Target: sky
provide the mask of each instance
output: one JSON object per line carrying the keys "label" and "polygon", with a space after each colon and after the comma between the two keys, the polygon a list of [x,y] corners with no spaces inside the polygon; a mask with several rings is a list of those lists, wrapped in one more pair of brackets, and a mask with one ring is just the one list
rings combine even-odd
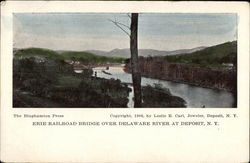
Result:
{"label": "sky", "polygon": [[[111,22],[110,20],[115,20],[127,26],[130,26],[130,19],[127,14],[118,14],[90,13],[88,14],[76,13],[16,13],[13,16],[14,48],[26,48],[33,47],[48,48],[54,50],[73,50],[77,51],[90,50],[98,50],[109,51],[118,48],[129,48],[129,36]],[[210,46],[238,39],[237,38],[237,14],[150,14],[144,14],[139,14],[138,31],[138,45],[139,49],[149,49],[164,50],[168,51],[182,49],[188,49],[203,46]],[[126,26],[122,27],[126,30]]]}

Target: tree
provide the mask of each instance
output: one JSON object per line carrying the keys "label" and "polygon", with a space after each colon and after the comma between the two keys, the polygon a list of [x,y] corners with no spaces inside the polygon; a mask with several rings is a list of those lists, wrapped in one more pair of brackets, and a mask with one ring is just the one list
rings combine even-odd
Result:
{"label": "tree", "polygon": [[134,90],[134,107],[141,107],[142,100],[141,89],[141,76],[139,64],[138,55],[138,13],[132,13],[131,20],[131,24],[130,28],[131,32],[130,37],[130,44],[131,60],[132,78]]}
{"label": "tree", "polygon": [[[131,22],[130,27],[127,26],[121,23],[116,21],[110,20],[111,21],[124,32],[130,37],[130,43],[131,61],[132,79],[133,83],[134,93],[134,107],[141,107],[142,103],[141,84],[141,75],[139,63],[138,54],[138,13],[133,13],[130,15],[132,16],[128,15],[129,16],[131,20]],[[130,35],[124,28],[124,27],[128,28],[130,31]]]}

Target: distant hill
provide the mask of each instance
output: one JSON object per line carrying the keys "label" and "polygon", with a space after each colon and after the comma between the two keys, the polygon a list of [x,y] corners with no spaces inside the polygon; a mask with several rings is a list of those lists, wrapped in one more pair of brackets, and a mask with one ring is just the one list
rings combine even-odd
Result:
{"label": "distant hill", "polygon": [[38,57],[51,59],[56,60],[64,60],[63,56],[60,55],[56,52],[52,50],[43,48],[28,48],[24,49],[13,49],[14,53],[14,56],[17,57],[36,57],[34,56]]}
{"label": "distant hill", "polygon": [[125,58],[119,57],[107,56],[103,56],[94,54],[87,52],[79,52],[69,51],[65,51],[67,52],[62,52],[60,55],[67,59],[75,61],[79,61],[87,63],[124,63],[122,62],[126,59]]}
{"label": "distant hill", "polygon": [[[140,49],[138,50],[139,56],[147,57],[150,56],[162,56],[171,55],[175,55],[183,53],[187,53],[186,54],[201,50],[207,47],[201,46],[203,47],[199,47],[190,49],[184,49],[172,51],[163,51],[152,49]],[[129,58],[130,56],[130,49],[113,49],[113,50],[106,52],[108,51],[92,50],[88,50],[84,52],[87,52],[92,53],[98,55],[107,56],[118,57]]]}
{"label": "distant hill", "polygon": [[[182,63],[195,65],[206,66],[219,66],[225,63],[235,63],[237,58],[236,56],[237,50],[237,43],[238,42],[234,41],[209,47],[200,47],[189,49],[184,49],[172,51],[163,51],[151,49],[139,49],[139,56],[147,57],[149,56],[156,57],[167,60],[169,62],[178,63]],[[56,51],[40,48],[29,48],[25,49],[13,49],[15,57],[36,56],[48,58],[59,60],[71,60],[84,62],[89,63],[123,63],[126,58],[130,58],[130,49],[116,49],[109,51],[92,50],[82,51],[66,51],[62,50]]]}
{"label": "distant hill", "polygon": [[234,65],[237,63],[237,42],[235,41],[231,41],[233,42],[228,42],[214,46],[208,47],[199,51],[197,51],[187,54],[187,53],[171,56],[166,56],[163,58],[169,62],[178,63],[182,63],[207,67],[222,67],[229,64]]}
{"label": "distant hill", "polygon": [[125,59],[126,58],[117,57],[113,57],[101,56],[90,53],[85,52],[65,51],[61,51],[59,52],[48,49],[40,48],[28,48],[26,49],[13,49],[14,53],[14,56],[18,58],[19,57],[37,57],[50,59],[60,61],[66,60],[79,61],[87,63],[123,63]]}
{"label": "distant hill", "polygon": [[[69,55],[74,54],[78,55],[76,56],[82,55],[86,55],[91,54],[97,56],[103,57],[103,56],[107,57],[130,58],[130,49],[114,49],[110,51],[92,50],[80,51],[76,51],[58,50],[54,51],[49,49],[41,48],[36,48],[18,49],[14,48],[13,51],[15,55],[18,51],[18,55],[16,56],[20,55],[21,50],[26,50],[24,51],[28,53],[26,54],[21,54],[24,55],[33,55],[35,54],[40,56],[48,53],[49,54],[53,54],[57,55],[53,57],[59,57],[58,54],[62,56],[62,55],[66,55],[66,58],[70,58]],[[201,47],[200,47],[189,49],[185,49],[170,51],[163,51],[152,49],[139,49],[138,54],[139,52],[139,56],[147,57],[150,56],[158,56],[175,55],[185,53],[187,54],[207,48],[203,46]]]}

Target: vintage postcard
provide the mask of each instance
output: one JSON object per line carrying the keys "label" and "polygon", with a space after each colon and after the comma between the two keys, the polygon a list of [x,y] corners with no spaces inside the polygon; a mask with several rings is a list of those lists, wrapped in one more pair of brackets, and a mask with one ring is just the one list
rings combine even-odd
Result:
{"label": "vintage postcard", "polygon": [[1,161],[8,162],[167,162],[249,162],[248,148],[249,142],[247,136],[248,130],[249,109],[249,4],[242,2],[136,2],[106,2],[102,1],[88,2],[47,2],[43,1],[33,2],[20,2],[15,1],[1,3],[1,149]]}
{"label": "vintage postcard", "polygon": [[[132,18],[133,14],[99,13],[13,13],[13,107],[47,107],[69,107],[88,108],[92,107],[103,108],[133,107],[138,104],[142,107],[173,108],[179,107],[204,108],[237,108],[237,14],[233,13],[186,13],[136,13],[136,30],[132,31]],[[135,52],[131,51],[134,46],[130,44],[134,32],[137,37],[135,41]],[[135,67],[140,69],[136,75]]]}

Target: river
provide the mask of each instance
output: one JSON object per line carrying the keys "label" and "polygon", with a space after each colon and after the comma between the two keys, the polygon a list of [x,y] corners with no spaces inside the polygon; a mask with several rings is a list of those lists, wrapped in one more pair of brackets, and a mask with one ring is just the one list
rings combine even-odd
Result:
{"label": "river", "polygon": [[[200,107],[204,106],[207,108],[231,108],[233,105],[234,100],[233,95],[233,94],[227,91],[204,88],[187,84],[178,83],[170,81],[161,80],[143,77],[142,78],[142,85],[145,86],[148,84],[150,85],[154,85],[154,83],[160,84],[164,87],[170,89],[170,90],[173,95],[178,96],[184,99],[187,103],[187,107],[190,108],[202,108]],[[119,79],[123,82],[128,83],[132,83],[132,79],[131,74],[124,72],[123,68],[121,67],[111,67],[107,70],[106,71],[106,67],[97,67],[92,69],[94,70],[92,71],[96,72],[97,77],[100,77],[108,79],[114,78],[115,79]],[[133,107],[133,90],[129,95],[129,100],[128,107]],[[106,73],[102,72],[104,71],[108,73]]]}

